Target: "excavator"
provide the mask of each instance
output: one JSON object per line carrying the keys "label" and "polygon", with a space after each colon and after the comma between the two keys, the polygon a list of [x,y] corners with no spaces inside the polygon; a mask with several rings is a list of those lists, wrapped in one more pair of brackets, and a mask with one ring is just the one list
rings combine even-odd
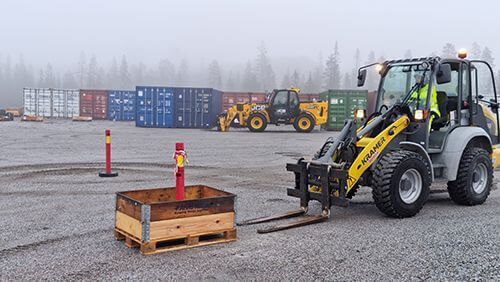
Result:
{"label": "excavator", "polygon": [[327,120],[328,108],[327,102],[307,101],[302,103],[299,99],[299,95],[300,89],[296,88],[273,90],[268,97],[266,103],[238,103],[230,108],[219,116],[217,129],[223,132],[228,131],[230,126],[241,127],[246,127],[253,132],[263,132],[266,128],[268,124],[293,124],[294,128],[299,132],[308,133],[312,131],[316,125],[320,125],[325,124]]}
{"label": "excavator", "polygon": [[[459,205],[473,206],[485,203],[492,186],[493,169],[500,163],[498,103],[493,71],[490,65],[484,61],[466,59],[467,53],[461,49],[458,58],[445,59],[432,57],[392,60],[361,67],[358,71],[358,86],[364,86],[368,68],[376,66],[380,76],[375,112],[367,117],[363,109],[356,110],[353,119],[346,120],[345,125],[336,138],[328,138],[319,151],[309,160],[301,159],[296,163],[288,163],[285,168],[295,174],[295,187],[287,189],[287,195],[300,198],[300,209],[277,215],[245,220],[237,225],[249,225],[296,217],[295,221],[260,229],[257,233],[267,233],[324,221],[329,218],[332,205],[346,207],[360,186],[371,186],[375,205],[385,215],[396,218],[414,217],[422,209],[428,198],[431,184],[438,179],[446,180],[449,197]],[[309,201],[320,201],[322,209],[321,215],[307,215]],[[440,113],[438,117],[431,118],[436,107],[433,102],[437,104]],[[486,81],[488,87],[477,87]]]}

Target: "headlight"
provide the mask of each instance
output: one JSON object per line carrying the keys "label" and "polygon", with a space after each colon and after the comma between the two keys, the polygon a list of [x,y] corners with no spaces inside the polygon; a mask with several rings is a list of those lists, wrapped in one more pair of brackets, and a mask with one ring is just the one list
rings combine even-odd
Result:
{"label": "headlight", "polygon": [[414,118],[416,121],[420,121],[424,120],[424,111],[422,110],[416,110],[414,114]]}
{"label": "headlight", "polygon": [[364,109],[359,109],[355,110],[355,118],[358,119],[362,119],[366,118],[366,110]]}

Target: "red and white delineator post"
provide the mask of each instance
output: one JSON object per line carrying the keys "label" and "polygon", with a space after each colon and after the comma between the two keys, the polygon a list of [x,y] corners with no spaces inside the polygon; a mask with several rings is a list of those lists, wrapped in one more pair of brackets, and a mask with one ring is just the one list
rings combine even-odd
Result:
{"label": "red and white delineator post", "polygon": [[99,175],[101,177],[114,177],[118,176],[118,173],[116,172],[112,172],[111,169],[111,139],[110,130],[105,130],[105,134],[106,154],[106,168],[105,172],[100,172]]}

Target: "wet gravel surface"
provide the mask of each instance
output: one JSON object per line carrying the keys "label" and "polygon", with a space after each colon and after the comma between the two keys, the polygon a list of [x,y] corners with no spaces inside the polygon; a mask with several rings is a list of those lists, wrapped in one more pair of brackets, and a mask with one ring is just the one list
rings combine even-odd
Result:
{"label": "wet gravel surface", "polygon": [[[190,162],[187,168],[187,184],[204,184],[237,194],[238,220],[279,213],[298,208],[298,200],[286,196],[285,188],[293,184],[293,174],[285,171],[285,164],[312,155],[333,132],[315,131],[309,134],[296,134],[291,127],[271,127],[269,132],[257,134],[241,130],[233,130],[227,133],[203,130],[135,128],[133,123],[98,121],[83,123],[50,120],[42,123],[2,122],[0,129],[0,280],[113,280],[124,279],[147,280],[359,280],[500,280],[500,191],[495,188],[484,205],[472,207],[459,206],[451,202],[443,184],[435,184],[428,203],[417,216],[407,219],[392,219],[381,214],[372,202],[370,188],[362,188],[347,208],[334,207],[329,222],[260,236],[254,226],[239,227],[237,242],[147,256],[141,255],[137,249],[126,248],[122,242],[113,239],[115,191],[174,186],[172,155],[175,141],[185,141]],[[114,168],[121,175],[110,179],[96,177],[103,166],[104,152],[104,131],[111,128]],[[311,212],[319,212],[319,203],[311,203]]]}

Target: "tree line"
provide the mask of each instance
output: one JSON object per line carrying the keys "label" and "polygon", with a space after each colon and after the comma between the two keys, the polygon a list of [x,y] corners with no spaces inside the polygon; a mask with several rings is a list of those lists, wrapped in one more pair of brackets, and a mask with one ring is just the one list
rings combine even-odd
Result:
{"label": "tree line", "polygon": [[[374,51],[369,51],[364,60],[360,49],[355,49],[352,55],[354,63],[350,68],[342,69],[340,45],[336,41],[331,51],[325,59],[320,55],[317,64],[306,71],[297,68],[287,71],[278,78],[274,72],[272,62],[264,42],[258,46],[255,58],[248,60],[244,66],[238,69],[230,68],[226,69],[216,60],[212,60],[202,69],[192,69],[187,59],[182,59],[177,65],[168,59],[161,59],[156,65],[148,66],[141,62],[130,64],[125,54],[118,58],[113,58],[106,67],[98,62],[97,57],[93,54],[89,56],[83,51],[73,67],[61,73],[56,72],[50,63],[36,70],[31,64],[26,63],[22,54],[14,63],[10,56],[0,56],[0,103],[21,104],[21,88],[27,87],[65,88],[80,89],[132,89],[137,85],[196,86],[210,87],[230,91],[266,91],[276,88],[298,87],[307,93],[316,93],[328,89],[351,89],[356,88],[357,70],[360,66],[376,62],[382,62],[387,59],[383,56],[377,57]],[[469,51],[469,58],[486,60],[495,67],[493,53],[487,46],[482,47],[474,41]],[[446,43],[440,53],[434,52],[428,56],[456,57],[457,51],[453,43]],[[378,83],[378,76],[373,69],[368,76],[365,89],[375,90]],[[403,54],[405,58],[413,57],[410,49]],[[497,79],[500,83],[500,71],[496,71]]]}

